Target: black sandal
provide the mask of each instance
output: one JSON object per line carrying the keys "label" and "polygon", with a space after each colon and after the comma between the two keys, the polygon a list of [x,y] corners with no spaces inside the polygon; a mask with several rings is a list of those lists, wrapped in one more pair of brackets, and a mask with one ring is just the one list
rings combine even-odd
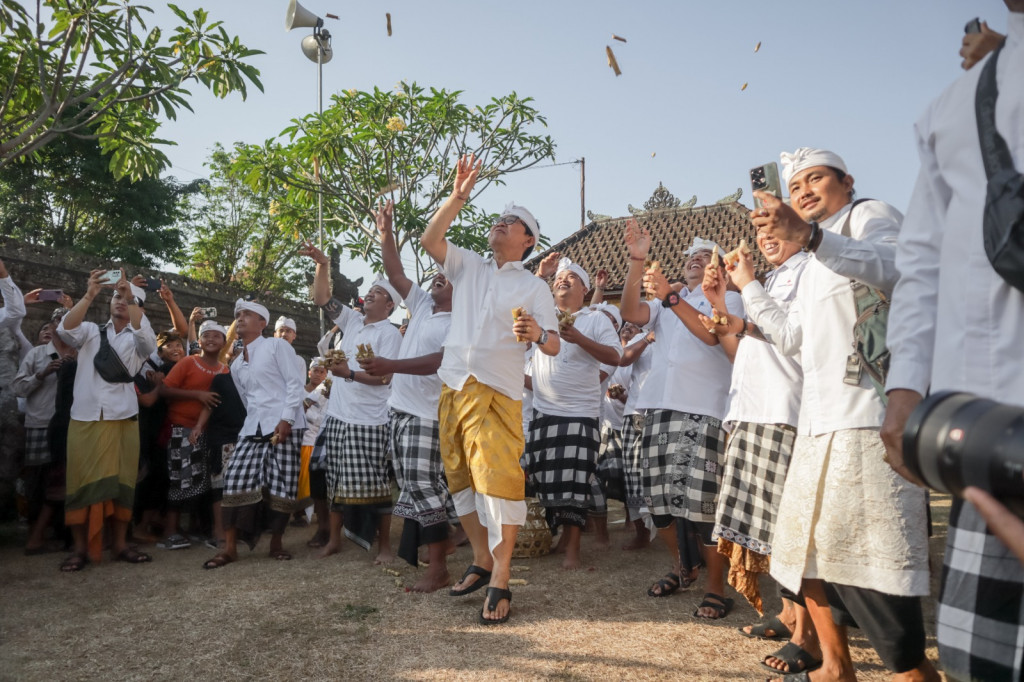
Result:
{"label": "black sandal", "polygon": [[449,596],[454,596],[458,597],[467,595],[478,590],[488,583],[491,577],[491,572],[474,565],[470,565],[458,582],[462,582],[471,575],[475,575],[479,576],[478,580],[462,590],[457,590],[453,588],[449,591]]}
{"label": "black sandal", "polygon": [[508,600],[510,609],[512,597],[512,593],[507,588],[487,587],[485,605],[479,615],[479,622],[483,625],[495,625],[504,623],[508,621],[510,616],[510,611],[503,617],[498,619],[489,619],[484,616],[485,612],[492,612],[496,610],[499,602],[503,599]]}
{"label": "black sandal", "polygon": [[[730,598],[725,598],[714,593],[705,593],[702,601],[693,613],[693,617],[701,619],[715,620],[723,618],[733,609],[734,601]],[[710,608],[715,610],[716,616],[700,616],[700,608]]]}
{"label": "black sandal", "polygon": [[[822,661],[814,658],[811,654],[795,643],[790,641],[777,651],[765,657],[762,661],[762,667],[779,675],[787,675],[805,674],[816,669],[822,665]],[[776,668],[768,665],[766,661],[769,657],[778,659],[785,665],[785,669]]]}
{"label": "black sandal", "polygon": [[128,563],[135,564],[147,563],[152,561],[152,557],[148,554],[140,552],[130,547],[126,547],[116,555],[115,560]]}
{"label": "black sandal", "polygon": [[64,560],[60,565],[60,571],[65,573],[78,572],[84,569],[84,567],[90,562],[86,554],[73,553]]}
{"label": "black sandal", "polygon": [[[749,632],[745,631],[743,627],[737,629],[743,636],[751,638],[780,641],[787,641],[792,637],[792,633],[788,627],[776,615],[766,621],[752,625]],[[769,636],[768,632],[772,632]]]}
{"label": "black sandal", "polygon": [[[670,572],[649,588],[647,592],[648,596],[653,597],[667,597],[681,589],[682,583],[679,575]],[[654,588],[658,589],[657,593]]]}

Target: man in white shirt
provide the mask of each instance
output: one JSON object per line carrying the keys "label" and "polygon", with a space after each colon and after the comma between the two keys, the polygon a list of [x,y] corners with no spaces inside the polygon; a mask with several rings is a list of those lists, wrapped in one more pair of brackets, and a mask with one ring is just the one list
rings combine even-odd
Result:
{"label": "man in white shirt", "polygon": [[376,281],[364,297],[364,315],[331,296],[330,262],[326,255],[310,243],[300,252],[316,262],[312,299],[338,327],[342,333],[341,349],[345,352],[347,362],[331,365],[330,370],[335,377],[322,430],[327,454],[328,491],[332,501],[330,537],[320,554],[322,558],[340,552],[342,529],[348,538],[367,551],[376,537],[378,542],[377,564],[389,563],[395,559],[389,542],[392,506],[390,469],[387,445],[388,421],[387,402],[390,395],[391,375],[373,376],[359,366],[359,347],[369,347],[376,356],[395,357],[401,345],[401,335],[388,319],[402,298],[391,284],[382,279]]}
{"label": "man in white shirt", "polygon": [[[828,679],[852,679],[854,675],[846,634],[846,625],[859,625],[895,679],[938,679],[926,653],[920,598],[929,592],[925,491],[898,477],[884,462],[884,449],[878,434],[884,410],[882,399],[851,353],[856,312],[852,280],[888,292],[896,282],[895,243],[902,216],[894,208],[880,201],[852,202],[854,182],[840,156],[825,150],[802,148],[780,157],[791,205],[760,191],[763,207],[750,213],[755,227],[782,240],[799,243],[811,253],[793,304],[787,312],[748,277],[732,277],[742,293],[751,322],[787,356],[800,352],[803,378],[797,441],[792,455],[774,531],[771,574],[784,587],[803,596],[818,635],[823,661],[821,673]],[[834,590],[834,599],[827,596],[826,585]]]}
{"label": "man in white shirt", "polygon": [[524,478],[518,462],[524,446],[521,409],[525,341],[530,341],[545,355],[556,355],[560,348],[554,305],[546,283],[524,270],[522,262],[536,244],[540,234],[537,220],[524,208],[510,204],[489,232],[488,241],[494,257],[486,258],[452,244],[444,236],[470,195],[482,165],[470,154],[458,161],[453,193],[436,212],[420,240],[424,248],[441,267],[454,286],[452,324],[439,374],[444,383],[439,407],[442,458],[456,510],[473,548],[474,562],[449,594],[463,596],[489,583],[480,622],[489,625],[508,621],[512,593],[507,590],[513,549],[520,524],[525,523]]}
{"label": "man in white shirt", "polygon": [[156,346],[156,337],[142,309],[145,292],[129,282],[122,271],[109,306],[111,319],[101,327],[83,320],[93,301],[104,287],[104,269],[91,271],[85,296],[68,311],[57,327],[57,333],[65,343],[78,349],[78,366],[74,384],[74,399],[67,439],[69,445],[67,457],[65,515],[74,539],[74,552],[60,567],[65,572],[80,571],[88,561],[99,561],[103,544],[103,530],[108,517],[111,522],[111,554],[116,560],[144,564],[152,559],[127,545],[127,528],[131,519],[138,468],[139,447],[138,408],[133,379]]}
{"label": "man in white shirt", "polygon": [[[725,447],[725,433],[721,426],[732,367],[717,337],[700,324],[699,314],[711,314],[711,306],[701,290],[704,272],[718,244],[698,237],[686,253],[688,258],[684,265],[685,300],[674,290],[657,267],[643,271],[651,243],[650,231],[632,219],[626,225],[625,240],[630,260],[622,300],[622,319],[653,329],[658,342],[653,348],[652,369],[641,386],[637,409],[646,411],[642,439],[644,500],[672,559],[673,570],[648,590],[649,597],[664,597],[695,582],[701,562],[709,569],[704,598],[693,616],[698,618],[721,619],[731,611],[732,601],[724,596],[725,562],[711,539]],[[741,297],[733,291],[724,295],[729,312],[742,315]],[[641,278],[654,300],[640,301]],[[681,525],[684,542],[682,553],[677,543],[677,525]]]}
{"label": "man in white shirt", "polygon": [[[253,548],[259,539],[261,506],[265,501],[271,538],[269,556],[278,560],[290,560],[293,556],[283,548],[282,537],[296,502],[304,421],[302,403],[304,394],[302,377],[296,373],[296,354],[287,340],[262,336],[269,320],[269,311],[259,303],[238,299],[235,305],[235,333],[244,343],[243,351],[231,363],[230,373],[247,412],[235,449],[225,466],[223,476],[224,486],[221,506],[225,531],[225,548],[204,564],[204,568],[215,569],[237,560],[237,540],[241,539]],[[269,499],[265,500],[263,489],[269,492]]]}
{"label": "man in white shirt", "polygon": [[443,355],[443,347],[451,322],[452,285],[440,271],[431,280],[428,294],[405,275],[392,227],[394,205],[390,201],[374,214],[381,239],[382,262],[388,280],[405,302],[410,314],[397,356],[389,359],[380,355],[361,361],[360,366],[372,376],[392,375],[389,426],[394,468],[400,492],[393,514],[405,519],[398,555],[414,566],[418,565],[418,546],[427,544],[429,565],[426,572],[410,589],[415,592],[433,592],[449,584],[446,556],[448,548],[448,508],[451,504],[441,460],[437,409],[441,391],[441,382],[436,373]]}
{"label": "man in white shirt", "polygon": [[0,328],[17,329],[21,321],[26,315],[27,311],[22,293],[14,282],[2,260],[0,260],[0,292],[5,306],[0,309]]}
{"label": "man in white shirt", "polygon": [[560,324],[561,347],[557,355],[534,354],[531,382],[534,412],[528,442],[523,460],[528,481],[534,489],[539,503],[545,507],[552,533],[562,527],[566,537],[558,544],[566,554],[561,567],[572,570],[580,568],[580,534],[587,521],[587,512],[592,503],[591,486],[596,474],[596,458],[600,443],[599,426],[602,374],[601,365],[617,364],[622,352],[613,325],[603,312],[583,308],[584,299],[590,288],[589,277],[583,268],[563,258],[559,263],[552,287],[556,307],[563,316],[570,315],[575,319]]}
{"label": "man in white shirt", "polygon": [[[981,153],[974,97],[982,74],[994,57],[990,56],[963,75],[934,100],[915,126],[922,167],[900,235],[896,261],[901,276],[893,295],[887,341],[892,352],[891,369],[887,379],[888,409],[882,431],[891,465],[904,476],[911,476],[903,464],[902,433],[909,414],[927,392],[964,391],[1009,405],[1024,406],[1024,364],[1020,344],[1024,336],[1024,293],[1005,282],[993,269],[985,252],[982,221],[986,199],[987,178]],[[1000,527],[982,517],[986,505],[953,498],[937,613],[937,639],[943,668],[949,679],[1021,680],[1024,650],[1024,573],[1020,562],[992,531]],[[1009,0],[1007,40],[996,60],[995,77],[998,93],[994,108],[995,128],[1004,140],[1018,173],[1024,166],[1024,1]]]}

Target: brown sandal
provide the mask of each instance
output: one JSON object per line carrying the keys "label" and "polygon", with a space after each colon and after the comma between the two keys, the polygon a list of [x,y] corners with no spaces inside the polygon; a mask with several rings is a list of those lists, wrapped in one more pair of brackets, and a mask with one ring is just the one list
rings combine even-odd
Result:
{"label": "brown sandal", "polygon": [[145,553],[140,552],[130,547],[126,547],[116,555],[115,560],[128,563],[135,564],[147,563],[152,561],[152,557]]}
{"label": "brown sandal", "polygon": [[235,558],[227,554],[221,553],[208,560],[203,564],[203,568],[208,570],[213,569],[220,568],[235,561]]}
{"label": "brown sandal", "polygon": [[271,551],[269,555],[270,557],[279,561],[285,561],[293,559],[292,554],[285,550],[281,549],[277,550]]}

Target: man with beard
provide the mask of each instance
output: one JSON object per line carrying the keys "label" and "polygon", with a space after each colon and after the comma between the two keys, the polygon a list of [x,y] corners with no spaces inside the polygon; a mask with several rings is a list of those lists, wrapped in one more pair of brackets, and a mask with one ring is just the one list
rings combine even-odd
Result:
{"label": "man with beard", "polygon": [[86,293],[61,320],[56,332],[66,344],[78,349],[79,364],[74,384],[74,397],[67,440],[73,447],[69,448],[67,466],[66,522],[74,538],[74,552],[62,563],[61,570],[67,572],[81,571],[88,561],[99,561],[103,545],[103,530],[106,520],[111,522],[110,549],[115,560],[144,564],[152,558],[127,546],[127,530],[131,518],[139,454],[138,405],[132,383],[133,378],[156,347],[156,337],[141,308],[146,292],[127,281],[122,271],[109,305],[110,319],[102,326],[82,321],[93,301],[104,287],[104,269],[90,272]]}
{"label": "man with beard", "polygon": [[259,303],[238,298],[235,305],[235,333],[244,345],[243,350],[233,361],[230,374],[248,412],[236,446],[224,469],[222,507],[225,541],[224,550],[203,564],[206,569],[215,569],[237,560],[237,540],[241,539],[253,548],[262,529],[259,520],[262,504],[269,508],[266,518],[272,535],[269,550],[269,557],[279,560],[290,560],[292,555],[283,548],[282,539],[296,497],[303,429],[293,427],[302,414],[303,380],[295,371],[297,355],[286,340],[262,336],[269,319],[269,311]]}
{"label": "man with beard", "polygon": [[405,275],[392,229],[394,205],[390,201],[374,214],[380,235],[383,266],[389,282],[403,299],[411,315],[396,358],[392,359],[380,355],[360,361],[362,369],[374,377],[392,375],[391,394],[388,401],[390,438],[394,467],[400,491],[394,514],[404,519],[399,556],[413,566],[418,566],[418,546],[427,544],[429,566],[425,574],[410,588],[415,592],[432,592],[448,585],[450,578],[447,568],[449,495],[441,461],[437,409],[441,391],[441,382],[436,373],[443,355],[443,345],[451,324],[452,285],[441,272],[431,279],[429,293],[424,291]]}
{"label": "man with beard", "polygon": [[[687,259],[684,265],[685,300],[674,290],[658,268],[643,269],[651,244],[650,232],[631,219],[626,226],[625,240],[630,260],[622,300],[622,319],[653,330],[658,341],[653,348],[652,369],[641,386],[637,409],[646,411],[642,439],[644,500],[672,559],[673,570],[647,591],[651,597],[664,597],[695,582],[701,562],[709,569],[704,598],[693,615],[697,618],[722,619],[731,611],[732,601],[724,596],[725,558],[717,552],[712,533],[725,448],[725,433],[721,426],[732,367],[718,339],[700,323],[699,314],[710,314],[711,306],[700,286],[714,250],[720,250],[716,243],[698,237],[686,252]],[[734,291],[725,294],[728,312],[742,314],[741,298]],[[640,301],[641,280],[656,300]],[[677,542],[677,524],[681,524],[682,553]]]}
{"label": "man with beard", "polygon": [[562,341],[558,355],[534,354],[530,387],[533,391],[534,412],[524,459],[524,469],[541,505],[545,507],[549,525],[554,533],[561,527],[565,536],[558,544],[566,556],[561,567],[572,570],[580,568],[580,535],[587,522],[587,512],[592,503],[591,485],[596,473],[596,461],[600,442],[599,427],[602,375],[601,365],[618,365],[621,349],[613,324],[603,312],[583,308],[585,297],[590,288],[589,277],[584,269],[564,258],[559,262],[552,288],[556,307],[563,318],[558,330]]}
{"label": "man with beard", "polygon": [[340,551],[342,530],[348,538],[367,551],[377,537],[378,551],[374,564],[390,563],[394,558],[390,544],[390,531],[392,503],[387,445],[388,421],[387,402],[390,395],[391,375],[373,376],[359,366],[360,347],[371,347],[374,355],[396,357],[403,339],[388,318],[402,299],[397,290],[385,279],[376,280],[364,297],[364,314],[359,313],[332,296],[328,257],[308,242],[300,252],[316,262],[312,299],[342,331],[341,349],[346,355],[346,362],[331,364],[330,371],[342,381],[334,380],[321,435],[326,446],[328,492],[332,499],[330,537],[319,556],[324,558]]}
{"label": "man with beard", "polygon": [[548,286],[523,268],[523,262],[540,238],[539,224],[524,207],[509,205],[490,230],[487,240],[494,257],[488,259],[451,243],[444,235],[468,199],[482,167],[471,153],[458,161],[452,194],[434,215],[420,240],[425,250],[440,265],[454,286],[452,324],[439,374],[444,384],[439,407],[442,458],[456,510],[473,548],[474,562],[450,592],[452,596],[467,595],[489,583],[479,622],[487,626],[508,621],[512,593],[507,589],[511,571],[511,558],[519,528],[525,521],[524,478],[519,462],[524,446],[522,420],[523,374],[525,342],[530,341],[545,355],[557,355],[560,346],[555,309]]}
{"label": "man with beard", "polygon": [[893,207],[879,201],[852,202],[854,181],[840,156],[826,150],[803,148],[780,156],[791,205],[763,191],[756,194],[764,205],[750,214],[757,229],[784,241],[797,242],[812,254],[801,279],[794,304],[787,312],[760,288],[752,286],[752,273],[732,278],[741,289],[751,322],[786,355],[800,354],[803,377],[798,433],[774,528],[771,575],[789,591],[801,592],[818,636],[823,664],[810,678],[854,680],[846,630],[848,624],[861,627],[884,663],[901,680],[939,679],[926,655],[921,598],[929,593],[926,505],[924,491],[899,477],[885,462],[885,451],[878,434],[885,404],[851,352],[857,310],[853,282],[889,292],[896,282],[895,243],[902,217]]}

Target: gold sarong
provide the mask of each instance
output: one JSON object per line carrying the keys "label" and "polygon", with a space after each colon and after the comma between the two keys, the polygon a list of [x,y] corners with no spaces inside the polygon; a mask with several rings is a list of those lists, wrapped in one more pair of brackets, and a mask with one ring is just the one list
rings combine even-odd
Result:
{"label": "gold sarong", "polygon": [[519,463],[525,444],[522,428],[522,401],[514,400],[470,376],[461,390],[457,391],[443,385],[439,403],[440,449],[450,492],[455,493],[470,487],[476,492],[505,500],[520,501],[525,499],[525,475]]}

